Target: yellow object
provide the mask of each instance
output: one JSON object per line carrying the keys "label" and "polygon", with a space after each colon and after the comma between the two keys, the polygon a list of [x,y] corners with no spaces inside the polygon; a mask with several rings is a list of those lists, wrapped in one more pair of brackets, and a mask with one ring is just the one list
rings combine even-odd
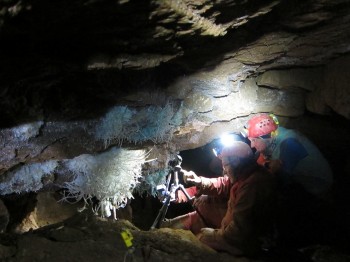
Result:
{"label": "yellow object", "polygon": [[128,229],[126,229],[122,231],[121,234],[122,237],[126,246],[127,248],[128,246],[128,248],[132,246],[132,243],[133,237],[131,233]]}
{"label": "yellow object", "polygon": [[270,117],[272,118],[276,125],[279,125],[279,122],[277,117],[273,114],[269,114]]}

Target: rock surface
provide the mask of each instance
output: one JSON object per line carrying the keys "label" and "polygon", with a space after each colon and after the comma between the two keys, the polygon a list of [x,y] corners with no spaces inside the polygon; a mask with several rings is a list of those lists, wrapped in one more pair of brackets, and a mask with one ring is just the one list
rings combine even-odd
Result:
{"label": "rock surface", "polygon": [[[135,173],[130,191],[122,175],[114,186],[130,201],[132,189],[154,191],[154,185],[161,182],[169,162],[180,152],[207,147],[224,132],[239,132],[252,114],[260,112],[275,112],[283,126],[300,130],[318,145],[330,162],[335,174],[334,195],[342,228],[348,228],[349,208],[347,204],[349,179],[348,152],[350,125],[349,53],[350,33],[350,2],[346,0],[302,0],[233,1],[147,0],[92,1],[0,0],[0,194],[5,206],[0,208],[0,216],[5,218],[4,229],[14,230],[13,223],[24,221],[25,226],[16,228],[22,232],[56,222],[47,213],[64,212],[48,197],[40,206],[43,194],[69,188],[76,193],[73,197],[81,197],[81,190],[86,198],[107,198],[93,187],[103,174]],[[141,149],[148,153],[146,159],[136,159],[133,172],[124,164],[132,158],[127,154]],[[29,232],[21,241],[30,241],[32,236],[41,243],[53,245],[52,241]],[[4,245],[0,251],[11,256],[17,252],[11,245]],[[145,187],[137,188],[134,179],[143,181]],[[106,254],[115,254],[113,248],[107,246]],[[122,207],[125,203],[119,199],[113,205]],[[20,250],[17,257],[23,259],[26,251]],[[113,156],[121,156],[122,161],[112,161]],[[81,229],[73,229],[77,236],[81,236]],[[143,210],[133,210],[137,217]],[[7,211],[12,221],[7,222]],[[41,259],[48,257],[43,253]]]}
{"label": "rock surface", "polygon": [[[60,223],[48,226],[19,235],[13,234],[0,235],[0,261],[117,261],[206,261],[236,261],[240,262],[275,261],[306,261],[311,258],[313,262],[349,261],[349,256],[328,246],[320,246],[310,247],[302,251],[293,250],[288,253],[277,253],[265,254],[258,258],[234,257],[224,253],[219,253],[201,244],[193,234],[188,231],[163,228],[150,231],[140,230],[127,220],[114,220],[102,219],[90,214],[83,212],[72,217]],[[127,247],[120,232],[127,232],[132,246]]]}

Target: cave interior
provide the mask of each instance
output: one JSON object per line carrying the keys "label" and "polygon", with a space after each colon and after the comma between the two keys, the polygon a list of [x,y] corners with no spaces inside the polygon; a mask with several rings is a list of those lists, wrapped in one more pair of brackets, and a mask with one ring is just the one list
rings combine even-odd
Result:
{"label": "cave interior", "polygon": [[[346,254],[350,241],[350,208],[348,203],[350,180],[350,85],[350,1],[346,0],[247,0],[243,1],[223,0],[143,0],[75,0],[0,0],[0,230],[0,258],[9,261],[31,261],[34,256],[40,261],[62,261],[60,248],[39,241],[72,242],[64,247],[80,262],[83,255],[77,251],[81,246],[74,244],[89,238],[70,230],[69,241],[62,235],[50,235],[54,226],[84,211],[93,210],[96,204],[113,198],[113,206],[105,213],[101,208],[92,215],[99,217],[104,216],[103,222],[116,223],[112,210],[116,209],[117,221],[125,219],[143,231],[148,231],[162,204],[156,196],[156,187],[163,183],[169,171],[169,163],[179,154],[182,158],[182,167],[207,177],[216,177],[222,174],[221,164],[212,153],[212,148],[223,133],[239,133],[250,117],[258,113],[274,113],[282,126],[302,132],[319,148],[331,165],[334,177],[332,192],[332,222],[329,226],[332,233],[325,242],[314,243],[329,249],[308,248],[313,251],[312,261],[350,261]],[[153,235],[139,232],[135,236],[137,242],[151,242],[155,261],[191,261],[185,253],[175,254],[153,240]],[[123,254],[86,243],[85,261],[95,261],[99,247],[105,255],[99,260],[120,259]],[[191,205],[170,203],[167,218],[191,211]],[[34,250],[43,244],[50,250],[39,255]],[[177,243],[176,250],[185,250],[186,243]],[[281,253],[280,262],[289,255]],[[221,257],[222,261],[231,261],[226,257]],[[198,255],[198,261],[205,261]]]}

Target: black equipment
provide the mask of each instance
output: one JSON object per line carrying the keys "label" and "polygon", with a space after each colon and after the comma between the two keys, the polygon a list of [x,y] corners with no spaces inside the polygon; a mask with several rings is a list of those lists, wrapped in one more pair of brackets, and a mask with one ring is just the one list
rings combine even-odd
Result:
{"label": "black equipment", "polygon": [[151,227],[151,229],[159,228],[164,220],[169,206],[171,201],[176,199],[175,198],[177,190],[181,190],[185,195],[190,202],[191,198],[185,189],[183,185],[179,183],[179,179],[178,174],[181,170],[182,157],[178,154],[175,159],[168,162],[170,169],[169,173],[167,177],[166,185],[157,186],[157,191],[159,196],[161,196],[163,204],[154,222]]}

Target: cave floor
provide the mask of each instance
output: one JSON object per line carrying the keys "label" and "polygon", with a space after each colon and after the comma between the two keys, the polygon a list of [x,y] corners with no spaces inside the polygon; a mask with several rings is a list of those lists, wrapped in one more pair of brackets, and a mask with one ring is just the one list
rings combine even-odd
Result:
{"label": "cave floor", "polygon": [[[116,220],[98,217],[88,209],[63,221],[21,234],[7,233],[0,234],[0,261],[10,262],[15,261],[83,261],[87,262],[98,261],[131,261],[135,262],[158,261],[164,262],[171,261],[211,261],[260,262],[301,262],[306,261],[321,262],[346,262],[350,261],[350,255],[332,246],[316,245],[307,247],[302,250],[284,250],[262,253],[258,258],[234,257],[225,253],[217,252],[202,244],[190,231],[165,228],[149,230],[161,206],[158,202],[137,201],[132,204],[133,209],[137,206],[141,208],[133,214],[133,220],[121,219]],[[122,237],[122,232],[126,232],[131,244],[128,248]],[[172,216],[179,211],[170,206],[168,216]],[[138,206],[142,204],[147,206]]]}

